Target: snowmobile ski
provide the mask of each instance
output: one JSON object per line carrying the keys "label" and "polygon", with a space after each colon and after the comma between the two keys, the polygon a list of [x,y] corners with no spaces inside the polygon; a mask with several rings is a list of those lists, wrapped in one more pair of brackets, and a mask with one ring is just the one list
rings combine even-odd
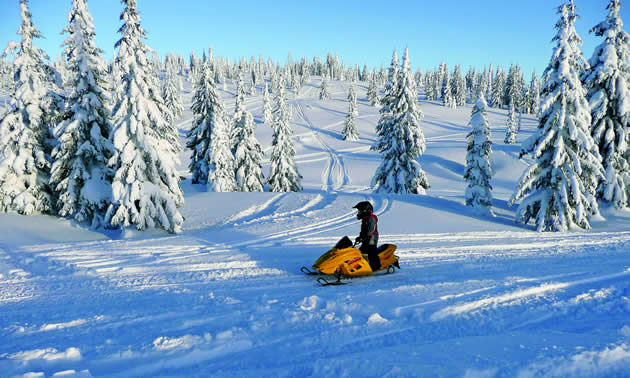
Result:
{"label": "snowmobile ski", "polygon": [[302,266],[300,270],[303,273],[307,275],[322,275],[322,273],[321,272],[313,271],[309,270],[307,267],[303,266]]}
{"label": "snowmobile ski", "polygon": [[337,278],[337,281],[329,281],[322,277],[317,278],[317,282],[321,284],[323,286],[335,286],[344,285],[348,283],[341,282],[341,278],[339,275]]}

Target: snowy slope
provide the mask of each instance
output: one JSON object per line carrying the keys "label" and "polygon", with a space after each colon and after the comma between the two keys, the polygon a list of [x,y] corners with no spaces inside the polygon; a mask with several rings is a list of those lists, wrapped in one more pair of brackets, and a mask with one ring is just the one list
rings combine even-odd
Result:
{"label": "snowy slope", "polygon": [[[85,376],[330,376],[625,376],[630,374],[630,215],[605,210],[606,221],[597,221],[590,233],[540,234],[513,224],[514,209],[505,205],[527,163],[517,159],[519,147],[503,145],[506,111],[489,109],[494,144],[494,218],[479,217],[464,205],[464,167],[470,106],[454,110],[422,101],[427,152],[419,159],[432,185],[426,196],[386,196],[373,194],[368,187],[380,157],[370,150],[379,111],[366,103],[366,83],[354,84],[359,98],[359,142],[341,140],[349,82],[330,82],[331,100],[318,100],[320,78],[315,78],[288,100],[293,106],[297,161],[305,190],[300,193],[212,193],[185,180],[184,232],[173,237],[159,232],[92,232],[53,217],[0,215],[0,376],[51,376],[58,374]],[[360,227],[351,206],[366,198],[374,203],[382,242],[397,244],[402,268],[394,274],[354,279],[349,285],[324,288],[298,270],[303,265],[309,266],[343,235],[356,236]],[[262,121],[262,95],[245,100],[259,125],[256,134],[269,156],[272,131]],[[535,129],[535,120],[525,116],[520,142]],[[192,116],[189,109],[178,123],[182,136],[190,126]],[[222,92],[229,112],[234,106],[234,86]],[[186,177],[189,153],[182,152],[180,170]],[[183,93],[186,105],[192,101],[189,85]]]}

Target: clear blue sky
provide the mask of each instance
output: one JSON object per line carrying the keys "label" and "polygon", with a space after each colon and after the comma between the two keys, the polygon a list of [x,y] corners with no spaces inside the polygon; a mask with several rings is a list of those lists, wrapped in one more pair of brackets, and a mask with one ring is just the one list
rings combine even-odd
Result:
{"label": "clear blue sky", "polygon": [[[393,50],[409,46],[412,67],[433,68],[443,60],[452,65],[460,62],[466,70],[469,65],[480,67],[489,64],[508,66],[513,63],[519,63],[528,77],[534,67],[540,74],[549,60],[553,46],[551,40],[555,34],[554,25],[558,18],[555,9],[562,2],[558,0],[479,0],[408,0],[386,1],[362,0],[313,1],[285,0],[264,1],[244,0],[239,1],[179,0],[138,0],[143,25],[149,34],[147,43],[161,54],[168,52],[189,55],[193,50],[198,54],[212,44],[216,55],[233,58],[263,55],[284,62],[289,51],[294,60],[306,55],[310,60],[315,55],[323,57],[331,50],[348,63],[372,66],[388,65]],[[67,14],[72,5],[72,0],[30,0],[30,6],[35,24],[47,39],[37,41],[52,57],[58,56],[64,37],[60,33],[67,22]],[[111,57],[114,43],[118,40],[119,16],[123,8],[118,0],[89,0],[88,4],[95,21],[98,45]],[[581,18],[575,26],[585,42],[582,49],[588,59],[601,40],[589,34],[587,30],[605,18],[608,0],[575,0]],[[20,24],[18,0],[0,0],[0,46],[4,47],[9,40],[18,40],[16,33]],[[630,25],[630,11],[624,6],[621,17]]]}

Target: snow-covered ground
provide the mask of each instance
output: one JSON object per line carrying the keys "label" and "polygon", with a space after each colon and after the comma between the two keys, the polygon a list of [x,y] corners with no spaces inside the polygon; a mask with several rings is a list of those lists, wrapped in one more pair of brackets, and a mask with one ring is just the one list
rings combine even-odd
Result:
{"label": "snow-covered ground", "polygon": [[[527,162],[518,160],[519,145],[504,145],[506,111],[489,109],[494,145],[494,218],[479,217],[464,205],[464,167],[471,106],[453,110],[422,101],[427,151],[420,159],[432,186],[426,196],[374,195],[368,187],[380,157],[368,149],[374,141],[378,110],[366,104],[366,83],[355,84],[359,99],[359,142],[341,140],[349,82],[330,82],[332,100],[318,101],[319,78],[314,78],[292,99],[298,168],[303,176],[304,193],[213,193],[185,181],[184,232],[174,236],[158,232],[93,232],[53,217],[0,214],[0,376],[216,376],[220,377],[339,376],[464,376],[468,377],[535,376],[629,376],[630,368],[630,215],[604,209],[605,220],[595,222],[591,232],[541,234],[514,224],[514,209],[506,205]],[[382,242],[397,244],[402,269],[393,274],[359,278],[342,287],[322,287],[300,272],[344,235],[357,236],[359,228],[352,205],[366,199],[374,202]],[[272,131],[262,120],[262,97],[260,93],[245,102],[259,124],[257,134],[269,157]],[[531,135],[536,121],[527,116],[518,142]],[[178,123],[183,135],[190,126],[192,116],[189,109]],[[223,92],[228,110],[234,107],[234,86]],[[179,169],[187,176],[188,152],[183,152]],[[188,84],[183,97],[189,106],[192,97]]]}

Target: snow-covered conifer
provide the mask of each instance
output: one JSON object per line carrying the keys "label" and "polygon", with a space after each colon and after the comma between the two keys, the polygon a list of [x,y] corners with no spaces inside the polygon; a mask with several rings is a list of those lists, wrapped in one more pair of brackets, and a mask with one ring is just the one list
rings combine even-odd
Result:
{"label": "snow-covered conifer", "polygon": [[261,161],[264,155],[262,148],[255,136],[255,130],[256,126],[253,116],[246,108],[243,102],[234,115],[230,139],[232,142],[232,153],[234,157],[234,163],[236,186],[236,190],[243,192],[263,192],[263,176],[262,172]]}
{"label": "snow-covered conifer", "polygon": [[369,83],[367,93],[368,101],[371,106],[379,106],[379,100],[378,91],[375,80],[373,77],[369,79]]}
{"label": "snow-covered conifer", "polygon": [[529,114],[537,114],[540,106],[540,85],[537,74],[535,69],[532,74],[529,88],[528,93]]}
{"label": "snow-covered conifer", "polygon": [[516,117],[515,112],[514,101],[511,101],[509,110],[507,118],[506,130],[506,134],[504,142],[507,144],[516,144],[517,130]]}
{"label": "snow-covered conifer", "polygon": [[268,180],[269,187],[269,191],[274,192],[294,192],[302,190],[301,181],[302,177],[299,173],[295,164],[295,149],[292,139],[293,131],[291,125],[292,113],[286,101],[284,88],[280,88],[279,92],[276,94],[275,101],[273,129],[272,151],[270,161],[270,172]]}
{"label": "snow-covered conifer", "polygon": [[[237,190],[237,185],[235,175],[234,156],[231,149],[231,138],[229,124],[224,121],[222,122],[215,122],[212,129],[210,144],[210,156],[208,168],[208,182],[212,187],[215,192],[233,192]],[[243,107],[241,120],[245,123],[249,121]]]}
{"label": "snow-covered conifer", "polygon": [[187,135],[188,140],[187,147],[192,150],[191,161],[189,167],[192,174],[192,184],[206,184],[208,179],[211,150],[211,140],[214,128],[217,123],[224,123],[226,118],[224,106],[213,78],[213,75],[208,64],[202,64],[199,68],[192,101],[193,124]]}
{"label": "snow-covered conifer", "polygon": [[357,125],[356,119],[358,115],[357,104],[357,97],[355,92],[352,86],[350,86],[349,91],[348,97],[349,107],[348,112],[346,116],[345,122],[345,126],[342,132],[343,138],[345,140],[350,140],[354,141],[359,139],[359,133]]}
{"label": "snow-covered conifer", "polygon": [[269,92],[269,90],[267,82],[265,82],[265,84],[263,92],[263,122],[266,124],[271,125],[273,122],[273,108]]}
{"label": "snow-covered conifer", "polygon": [[492,86],[491,107],[496,108],[502,108],[503,106],[505,87],[505,81],[506,79],[504,70],[500,67],[497,67],[497,72],[494,78],[493,84]]}
{"label": "snow-covered conifer", "polygon": [[51,120],[61,106],[52,92],[51,78],[52,70],[45,62],[48,57],[45,52],[33,43],[34,39],[43,37],[33,24],[27,0],[20,0],[21,25],[17,33],[22,36],[21,43],[11,42],[8,49],[14,53],[15,77],[15,86],[11,95],[11,108],[0,121],[0,211],[11,212],[28,215],[34,212],[53,212],[54,202],[49,185],[51,144],[52,136],[49,127]]}
{"label": "snow-covered conifer", "polygon": [[394,105],[395,96],[398,90],[399,80],[398,55],[396,50],[394,50],[391,63],[388,70],[387,81],[385,85],[384,95],[380,101],[381,107],[379,111],[380,115],[379,120],[376,126],[376,133],[378,138],[376,142],[370,149],[382,153],[390,149],[388,143],[392,142],[389,136],[392,123],[392,114],[394,110],[395,103]]}
{"label": "snow-covered conifer", "polygon": [[146,37],[137,8],[137,0],[122,0],[125,8],[121,15],[123,24],[119,31],[123,37],[115,44],[118,49],[117,61],[124,75],[120,86],[121,94],[114,108],[114,126],[111,138],[116,149],[114,156],[110,159],[109,164],[115,173],[112,186],[112,202],[106,214],[106,221],[113,227],[127,227],[134,224],[138,230],[157,227],[173,233],[181,230],[183,219],[178,209],[183,203],[183,194],[179,185],[179,175],[176,169],[177,159],[176,153],[179,149],[179,140],[176,129],[163,116],[167,111],[160,94],[159,83],[147,54],[150,49],[143,41]]}
{"label": "snow-covered conifer", "polygon": [[456,102],[453,96],[450,77],[449,78],[448,72],[444,77],[442,88],[443,98],[443,105],[446,107],[452,108],[456,108]]}
{"label": "snow-covered conifer", "polygon": [[330,95],[328,87],[328,81],[326,75],[322,76],[322,81],[319,94],[319,99],[321,100],[325,100],[330,99]]}
{"label": "snow-covered conifer", "polygon": [[59,215],[70,217],[79,222],[87,222],[94,228],[104,226],[104,215],[111,201],[112,172],[107,166],[108,160],[114,154],[114,147],[109,140],[110,130],[106,73],[103,68],[104,63],[100,55],[103,51],[96,46],[93,20],[85,0],[73,0],[73,7],[68,16],[69,24],[64,30],[69,36],[64,43],[66,47],[64,54],[68,60],[70,93],[67,106],[62,118],[62,122],[55,127],[55,134],[59,143],[53,152],[54,162],[52,166],[50,182],[56,194]]}
{"label": "snow-covered conifer", "polygon": [[168,115],[172,118],[167,120],[172,123],[182,115],[184,110],[182,102],[180,87],[180,83],[172,66],[167,66],[165,78],[162,89],[162,96],[166,106],[169,111]]}
{"label": "snow-covered conifer", "polygon": [[466,204],[472,207],[484,215],[493,215],[491,208],[492,206],[492,198],[490,181],[492,176],[492,170],[490,162],[490,156],[492,153],[492,143],[490,140],[490,127],[487,117],[486,110],[487,106],[484,95],[482,94],[473,108],[470,124],[473,130],[467,135],[468,143],[466,161],[466,167],[464,178],[467,184],[465,195]]}
{"label": "snow-covered conifer", "polygon": [[382,161],[372,180],[372,185],[379,192],[385,193],[418,194],[424,194],[429,185],[426,174],[416,160],[425,150],[425,139],[420,127],[423,116],[417,100],[417,88],[409,63],[408,49],[405,49],[401,70],[396,81],[395,92],[391,94],[391,99],[386,102],[387,110],[381,112],[379,123],[383,132],[379,137],[388,139],[378,142],[383,149],[378,149],[382,157]]}
{"label": "snow-covered conifer", "polygon": [[459,64],[455,66],[452,78],[452,93],[453,99],[457,107],[458,106],[464,106],[466,102],[466,94],[465,83],[461,73],[461,69]]}
{"label": "snow-covered conifer", "polygon": [[589,100],[592,118],[592,135],[601,155],[605,172],[605,178],[600,184],[598,191],[598,197],[608,202],[613,203],[616,208],[623,209],[629,207],[630,191],[630,168],[628,159],[630,152],[628,145],[630,134],[630,58],[630,36],[623,28],[623,22],[619,15],[621,0],[610,0],[607,8],[609,12],[606,20],[595,26],[591,32],[598,36],[605,38],[604,42],[597,47],[590,61],[591,69],[585,76],[584,83],[588,91],[587,99]]}
{"label": "snow-covered conifer", "polygon": [[556,25],[558,33],[554,39],[557,44],[544,76],[548,78],[543,89],[540,119],[537,132],[523,143],[521,155],[530,154],[535,161],[524,173],[515,192],[510,200],[510,205],[522,199],[517,211],[516,221],[525,224],[531,219],[535,220],[538,231],[566,231],[573,228],[590,229],[589,216],[599,214],[598,205],[595,199],[595,189],[604,172],[596,146],[590,134],[591,115],[589,106],[585,96],[586,92],[579,79],[579,72],[583,58],[578,46],[581,42],[574,27],[576,16],[574,12],[575,6],[570,2],[559,7],[560,19]]}

